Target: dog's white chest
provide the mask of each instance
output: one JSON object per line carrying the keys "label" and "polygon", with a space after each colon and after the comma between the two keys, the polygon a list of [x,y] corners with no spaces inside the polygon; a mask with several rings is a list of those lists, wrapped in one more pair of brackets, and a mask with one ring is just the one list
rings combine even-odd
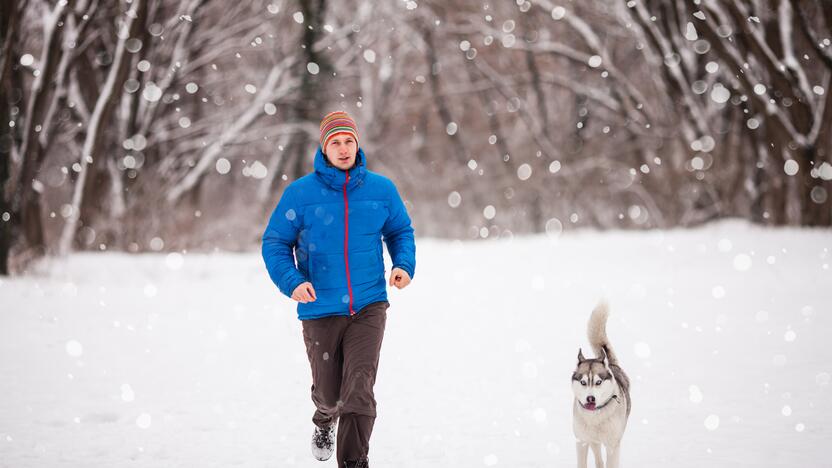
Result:
{"label": "dog's white chest", "polygon": [[602,409],[598,411],[587,411],[581,408],[576,403],[573,418],[573,430],[576,438],[580,441],[588,443],[598,443],[608,446],[618,446],[625,430],[627,420],[626,411],[623,406],[613,403],[615,406]]}

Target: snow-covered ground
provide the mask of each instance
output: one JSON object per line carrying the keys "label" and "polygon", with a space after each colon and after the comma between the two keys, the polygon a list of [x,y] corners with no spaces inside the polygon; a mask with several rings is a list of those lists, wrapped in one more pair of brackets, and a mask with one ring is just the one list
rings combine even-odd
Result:
{"label": "snow-covered ground", "polygon": [[[612,306],[608,332],[633,383],[634,408],[624,442],[624,467],[830,467],[827,445],[832,438],[832,351],[828,343],[832,325],[832,235],[831,231],[759,228],[736,222],[723,222],[696,230],[660,232],[571,233],[554,240],[545,236],[477,242],[418,241],[418,272],[410,289],[393,291],[376,392],[380,414],[372,440],[371,459],[374,467],[574,467],[570,381],[579,345],[587,349],[585,324],[593,305],[604,296]],[[336,462],[313,462],[308,448],[311,429],[310,373],[293,305],[269,282],[258,253],[163,255],[83,254],[49,266],[48,273],[0,281],[0,467],[334,467]]]}

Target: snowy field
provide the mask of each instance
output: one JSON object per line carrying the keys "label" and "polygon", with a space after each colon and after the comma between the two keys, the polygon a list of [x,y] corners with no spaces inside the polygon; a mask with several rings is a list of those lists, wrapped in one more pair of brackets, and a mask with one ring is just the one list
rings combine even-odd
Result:
{"label": "snowy field", "polygon": [[[623,447],[623,467],[830,467],[828,444],[832,437],[832,350],[828,344],[832,325],[832,232],[803,229],[768,230],[737,222],[725,222],[694,230],[661,232],[569,233],[556,240],[544,236],[480,242],[419,241],[417,276],[409,289],[393,291],[377,388],[379,412],[370,455],[373,467],[575,467],[570,381],[579,345],[587,349],[585,323],[598,298],[606,297],[612,306],[608,333],[632,382],[634,406]],[[334,467],[336,462],[316,463],[308,452],[313,407],[309,397],[310,373],[294,308],[269,281],[258,253],[170,255],[83,254],[50,265],[31,277],[0,280],[0,467]]]}

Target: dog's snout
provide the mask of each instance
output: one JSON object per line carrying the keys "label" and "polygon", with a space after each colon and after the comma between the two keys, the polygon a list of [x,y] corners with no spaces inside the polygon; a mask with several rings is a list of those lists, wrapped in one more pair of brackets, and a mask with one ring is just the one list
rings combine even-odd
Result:
{"label": "dog's snout", "polygon": [[587,397],[587,402],[590,403],[595,403],[595,397],[591,395]]}

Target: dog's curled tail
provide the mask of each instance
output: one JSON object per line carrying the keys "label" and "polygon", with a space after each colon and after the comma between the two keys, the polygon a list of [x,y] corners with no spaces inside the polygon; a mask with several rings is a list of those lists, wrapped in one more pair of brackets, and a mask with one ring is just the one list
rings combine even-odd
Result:
{"label": "dog's curled tail", "polygon": [[606,325],[609,314],[607,301],[602,301],[596,306],[591,315],[588,323],[587,332],[589,341],[593,349],[596,358],[602,358],[605,351],[610,364],[618,365],[618,361],[607,336],[606,331]]}

